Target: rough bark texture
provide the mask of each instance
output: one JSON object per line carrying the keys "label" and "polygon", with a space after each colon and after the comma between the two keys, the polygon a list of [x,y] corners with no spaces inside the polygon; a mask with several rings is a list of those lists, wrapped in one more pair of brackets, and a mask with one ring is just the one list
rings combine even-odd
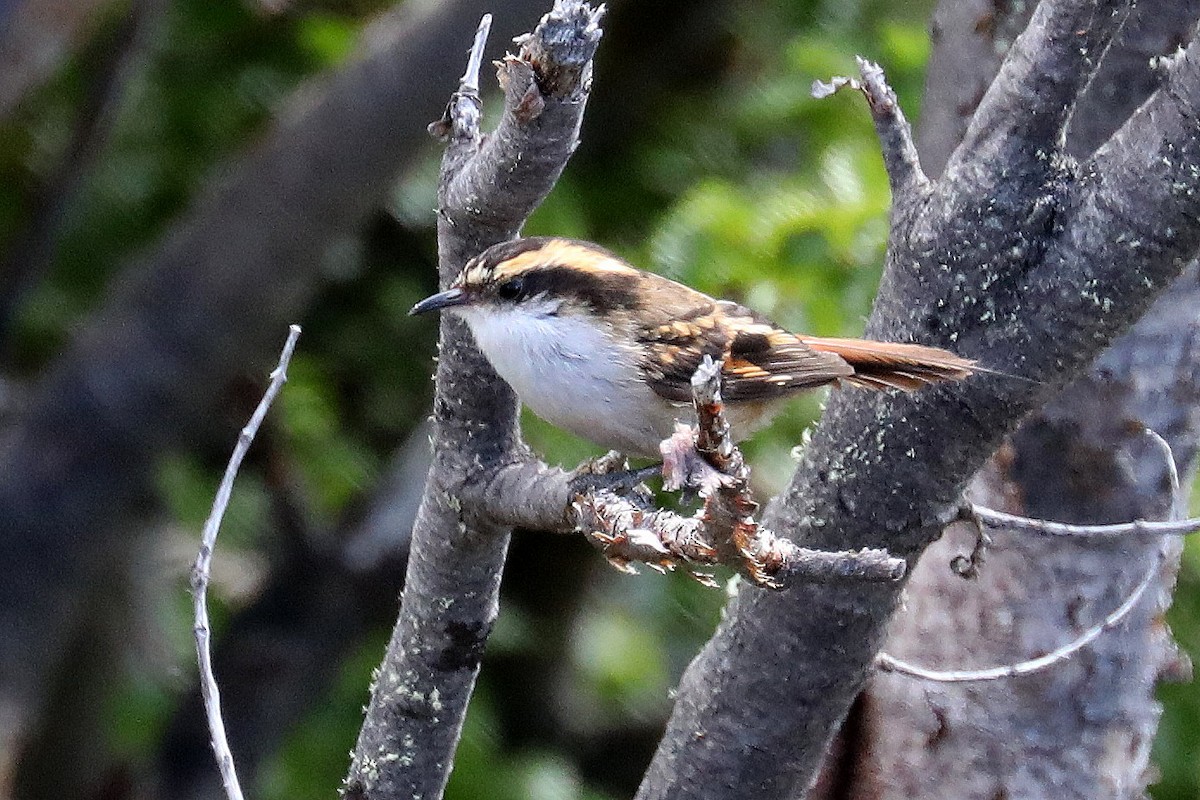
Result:
{"label": "rough bark texture", "polygon": [[[0,445],[0,639],[0,746],[10,753],[19,751],[18,738],[44,701],[48,680],[84,619],[97,582],[136,544],[126,533],[132,516],[143,512],[153,459],[209,424],[227,381],[259,364],[265,369],[281,335],[319,284],[323,252],[354,231],[363,216],[383,199],[394,177],[424,140],[424,125],[445,103],[440,77],[461,70],[461,56],[444,42],[475,24],[483,2],[466,1],[401,9],[369,31],[370,52],[304,96],[254,150],[236,163],[159,244],[134,265],[29,398],[30,413],[8,431]],[[518,19],[526,1],[506,0],[487,4],[499,13]]]}
{"label": "rough bark texture", "polygon": [[923,167],[931,177],[941,174],[950,155],[959,144],[974,113],[995,76],[1001,60],[1017,36],[1025,27],[1036,4],[1036,0],[1019,0],[1015,3],[1001,3],[994,0],[942,0],[934,11],[930,31],[933,47],[926,70],[925,99],[918,127],[918,143]]}
{"label": "rough bark texture", "polygon": [[[842,756],[853,772],[838,796],[870,798],[975,798],[1055,796],[1078,798],[1141,798],[1149,778],[1149,755],[1160,712],[1152,694],[1158,678],[1186,673],[1186,659],[1179,656],[1159,619],[1169,603],[1181,546],[1178,541],[1137,538],[1068,541],[998,532],[978,582],[964,582],[945,568],[951,558],[972,545],[958,527],[926,552],[907,589],[904,611],[894,620],[886,648],[900,658],[946,670],[1017,662],[1062,645],[1120,604],[1149,568],[1160,572],[1154,589],[1121,624],[1066,663],[1027,678],[975,684],[936,684],[897,675],[876,675],[865,694],[852,750]],[[1168,517],[1181,510],[1168,475],[1173,465],[1186,477],[1194,466],[1200,423],[1200,284],[1194,264],[1132,331],[1101,356],[1090,372],[1028,421],[974,483],[973,498],[985,505],[1039,518],[1078,522],[1111,522]],[[1070,127],[1069,152],[1089,155],[1162,80],[1150,59],[1173,52],[1190,34],[1200,3],[1141,2],[1084,96]],[[1166,464],[1163,448],[1143,431],[1144,426],[1162,435],[1173,448],[1175,465]],[[959,48],[973,33],[949,30],[938,47]],[[944,97],[926,101],[944,107]]]}
{"label": "rough bark texture", "polygon": [[[1182,543],[1170,538],[1060,540],[998,531],[977,582],[962,581],[946,567],[951,557],[970,548],[970,536],[959,528],[928,550],[915,571],[902,614],[894,622],[886,649],[903,659],[940,669],[971,669],[1021,661],[1063,645],[1115,609],[1150,569],[1159,570],[1156,587],[1121,624],[1066,662],[1038,674],[1009,680],[961,684],[928,683],[897,675],[877,675],[865,696],[853,798],[991,798],[998,797],[1141,798],[1159,710],[1152,691],[1161,674],[1179,674],[1181,662],[1160,620],[1169,600]],[[1143,424],[1170,437],[1179,469],[1190,467],[1196,452],[1195,402],[1200,399],[1200,371],[1200,286],[1193,271],[1188,286],[1177,286],[1136,329],[1100,359],[1097,373],[1078,382],[1025,426],[974,484],[973,497],[986,504],[1030,516],[1076,522],[1110,522],[1168,517],[1174,509],[1165,451],[1140,430]]]}
{"label": "rough bark texture", "polygon": [[[1089,159],[1076,164],[1062,153],[1063,134],[1076,102],[1125,16],[1125,3],[1072,1],[1043,3],[1011,50],[940,179],[931,188],[895,196],[885,277],[866,332],[874,338],[941,344],[1035,383],[987,375],[958,386],[903,396],[835,392],[788,490],[773,504],[764,522],[777,531],[792,531],[804,545],[836,549],[878,545],[914,560],[940,535],[945,512],[1010,427],[1094,358],[1105,343],[1132,324],[1181,269],[1200,243],[1194,169],[1200,138],[1193,110],[1200,97],[1200,45],[1193,41],[1164,77],[1168,83]],[[796,587],[782,594],[743,589],[712,640],[684,674],[672,720],[638,797],[792,797],[806,790],[834,730],[864,683],[900,594],[892,586]]]}
{"label": "rough bark texture", "polygon": [[[375,684],[346,784],[346,796],[369,798],[439,797],[444,789],[483,651],[497,613],[497,595],[510,529],[483,517],[464,487],[481,470],[528,457],[517,428],[517,398],[490,368],[461,321],[444,314],[436,375],[434,459],[414,528],[400,616]],[[441,130],[449,136],[440,182],[438,219],[440,283],[447,287],[468,260],[491,245],[515,237],[526,218],[551,189],[576,146],[590,79],[590,62],[599,41],[598,14],[581,2],[560,0],[522,45],[518,56],[505,59],[498,74],[507,97],[500,126],[486,138],[479,133],[477,88],[467,78],[452,100]]]}

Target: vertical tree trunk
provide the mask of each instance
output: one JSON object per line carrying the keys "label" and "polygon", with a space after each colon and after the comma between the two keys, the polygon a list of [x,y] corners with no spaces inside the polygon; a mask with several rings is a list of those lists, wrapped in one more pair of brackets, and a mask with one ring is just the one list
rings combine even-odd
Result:
{"label": "vertical tree trunk", "polygon": [[[1200,142],[1192,92],[1200,85],[1200,39],[1163,65],[1161,87],[1127,119],[1109,117],[1120,128],[1086,159],[1074,159],[1063,149],[1066,130],[1132,6],[1117,0],[1048,0],[1037,7],[988,87],[939,179],[930,181],[908,162],[902,126],[883,124],[895,100],[869,93],[891,180],[893,201],[887,265],[866,333],[877,338],[942,344],[1033,383],[991,373],[943,390],[900,396],[835,392],[801,454],[792,484],[771,504],[763,521],[811,546],[838,548],[881,546],[914,562],[944,530],[948,514],[972,475],[1023,416],[1036,410],[1148,310],[1157,292],[1167,289],[1200,247],[1196,210],[1184,208]],[[743,589],[730,606],[716,634],[682,677],[671,721],[638,796],[644,798],[722,797],[791,798],[806,792],[829,741],[868,680],[894,611],[904,603],[900,592],[879,587],[801,586],[774,595]],[[1134,585],[1111,578],[1080,604],[1060,611],[1072,623],[1051,644],[1056,646],[1117,608]],[[1042,749],[1013,765],[1044,781],[1029,796],[1043,797],[1063,787],[1056,777],[1040,774],[1038,755],[1062,747],[1052,727],[1037,740],[1031,725],[1029,743]],[[1104,756],[1136,765],[1145,742],[1143,717],[1129,712],[1143,728],[1111,743]],[[923,797],[923,790],[859,780],[835,787],[840,796],[878,792]],[[1160,567],[1152,551],[1111,558],[1143,577]],[[1173,660],[1158,640],[1141,673],[1152,672]],[[862,761],[888,781],[897,759]],[[1038,654],[1033,640],[1006,654],[1005,663]],[[938,724],[922,741],[940,747],[949,727]],[[1078,751],[1079,766],[1095,770],[1097,752]],[[922,776],[931,783],[948,783],[942,764]],[[1070,585],[1077,578],[1050,574],[1042,586]],[[1055,699],[1036,692],[1037,714]],[[997,23],[991,8],[974,30]],[[1071,664],[1091,673],[1082,654]],[[979,720],[955,717],[964,730]],[[1002,786],[987,797],[1013,796]],[[1165,508],[1149,501],[1136,508]]]}
{"label": "vertical tree trunk", "polygon": [[[1141,797],[1149,780],[1149,756],[1160,712],[1153,695],[1156,680],[1187,670],[1160,619],[1169,602],[1182,546],[1178,541],[1148,538],[1062,540],[999,531],[977,581],[964,581],[947,568],[953,556],[971,550],[972,533],[958,525],[925,552],[906,591],[904,608],[893,621],[886,649],[897,657],[937,669],[969,669],[1023,661],[1067,643],[1118,607],[1150,569],[1156,573],[1150,590],[1123,622],[1065,662],[1034,675],[988,682],[937,684],[895,674],[877,674],[863,695],[841,759],[842,796],[860,798],[974,798],[1021,797],[1118,798]],[[1071,522],[1101,523],[1169,517],[1184,505],[1172,488],[1172,471],[1191,474],[1200,435],[1200,280],[1194,264],[1135,328],[1101,356],[1090,371],[1024,424],[973,482],[972,498],[983,505],[1033,517]],[[1068,152],[1085,158],[1160,84],[1151,59],[1171,53],[1190,37],[1198,3],[1140,3],[1078,107],[1069,130]],[[957,97],[938,93],[939,69],[963,52],[980,51],[981,21],[960,13],[964,5],[947,2],[937,12],[943,24],[931,64],[922,154],[926,164],[940,166],[960,134],[954,115],[971,113]],[[1170,443],[1172,458],[1146,428]],[[1013,24],[991,17],[991,31]]]}
{"label": "vertical tree trunk", "polygon": [[[380,800],[440,797],[448,779],[468,703],[498,608],[499,585],[510,534],[509,526],[490,518],[464,489],[488,466],[518,462],[527,453],[519,438],[517,398],[484,359],[461,318],[442,317],[434,403],[434,457],[414,527],[399,617],[374,685],[345,786],[346,797]],[[499,62],[498,77],[507,97],[500,125],[486,136],[480,130],[479,63],[473,59],[441,122],[431,126],[448,140],[438,184],[439,284],[447,289],[467,262],[488,247],[517,236],[526,219],[550,191],[574,151],[591,84],[591,61],[601,37],[599,20],[603,13],[578,0],[557,0],[532,33],[519,38],[519,51]],[[483,58],[479,36],[485,37],[490,21],[481,26],[473,55]]]}

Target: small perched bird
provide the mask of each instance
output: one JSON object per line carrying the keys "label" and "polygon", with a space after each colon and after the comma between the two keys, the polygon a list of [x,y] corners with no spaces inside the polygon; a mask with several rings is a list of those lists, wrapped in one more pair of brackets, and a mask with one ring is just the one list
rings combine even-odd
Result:
{"label": "small perched bird", "polygon": [[412,315],[447,308],[465,319],[480,349],[525,405],[546,421],[602,446],[632,455],[658,456],[660,443],[673,434],[676,421],[694,422],[690,379],[706,354],[722,364],[722,396],[735,439],[745,437],[789,396],[827,384],[843,382],[868,388],[912,391],[927,384],[964,379],[976,369],[975,362],[939,348],[856,339],[812,337],[790,333],[740,304],[715,299],[679,283],[638,269],[596,244],[568,239],[532,237],[495,245],[467,263],[451,287],[414,305]]}

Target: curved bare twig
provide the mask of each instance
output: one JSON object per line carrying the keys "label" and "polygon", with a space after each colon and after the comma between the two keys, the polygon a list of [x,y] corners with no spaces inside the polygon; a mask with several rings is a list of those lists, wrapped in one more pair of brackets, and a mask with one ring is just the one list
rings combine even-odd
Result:
{"label": "curved bare twig", "polygon": [[286,372],[301,332],[300,326],[292,324],[276,368],[272,371],[268,387],[246,426],[241,431],[217,491],[211,511],[204,526],[200,547],[191,575],[194,606],[194,629],[202,692],[214,753],[227,797],[231,800],[242,800],[242,794],[230,748],[226,736],[218,688],[212,666],[210,639],[210,626],[207,607],[207,593],[212,559],[219,530],[232,493],[234,483],[243,460],[271,406],[287,379]]}
{"label": "curved bare twig", "polygon": [[1154,562],[1124,601],[1101,621],[1090,627],[1075,639],[1039,657],[1020,662],[995,667],[969,670],[935,670],[911,663],[881,651],[876,658],[876,665],[881,671],[898,673],[923,680],[942,683],[959,683],[996,680],[1033,674],[1042,671],[1067,660],[1125,619],[1137,605],[1162,568],[1161,553],[1160,558]]}

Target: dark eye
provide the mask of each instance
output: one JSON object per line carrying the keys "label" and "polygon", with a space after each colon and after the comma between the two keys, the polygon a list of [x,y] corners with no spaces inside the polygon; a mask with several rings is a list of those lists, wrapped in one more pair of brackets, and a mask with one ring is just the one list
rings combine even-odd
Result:
{"label": "dark eye", "polygon": [[501,283],[497,286],[496,293],[500,299],[511,301],[519,299],[524,293],[524,284],[521,278],[512,278]]}

